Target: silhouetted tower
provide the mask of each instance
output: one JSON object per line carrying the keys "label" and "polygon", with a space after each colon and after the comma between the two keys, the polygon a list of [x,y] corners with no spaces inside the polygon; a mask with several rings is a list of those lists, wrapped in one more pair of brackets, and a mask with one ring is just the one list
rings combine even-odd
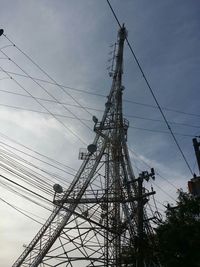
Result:
{"label": "silhouetted tower", "polygon": [[[124,266],[123,253],[127,248],[132,247],[133,251],[137,249],[137,229],[144,232],[145,235],[152,235],[152,230],[146,215],[145,208],[141,213],[143,218],[138,220],[138,192],[137,179],[135,179],[131,165],[127,145],[127,132],[129,124],[127,120],[123,118],[122,101],[122,95],[124,88],[122,85],[123,61],[123,53],[124,43],[127,33],[124,25],[119,31],[118,35],[117,50],[115,57],[114,70],[112,74],[113,79],[111,89],[105,104],[105,110],[101,122],[93,116],[95,136],[93,143],[89,145],[85,151],[81,151],[79,155],[83,162],[74,179],[69,188],[65,191],[58,185],[54,186],[55,193],[54,202],[55,207],[51,215],[30,243],[22,254],[13,265],[13,267],[60,266],[114,266],[119,267]],[[138,221],[141,221],[143,227],[138,227]],[[140,199],[144,197],[140,195]],[[139,207],[143,209],[143,205]],[[148,193],[145,196],[152,194]]]}

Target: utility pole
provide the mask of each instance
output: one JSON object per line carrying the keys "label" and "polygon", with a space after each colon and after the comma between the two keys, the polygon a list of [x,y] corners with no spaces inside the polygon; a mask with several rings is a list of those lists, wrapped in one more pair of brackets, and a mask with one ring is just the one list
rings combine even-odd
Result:
{"label": "utility pole", "polygon": [[153,167],[151,170],[151,174],[146,171],[140,173],[138,179],[136,180],[138,184],[138,200],[137,215],[138,221],[137,226],[138,224],[137,231],[137,238],[138,236],[137,245],[137,251],[138,255],[137,260],[137,267],[144,267],[144,261],[145,263],[144,254],[144,206],[147,202],[147,195],[149,196],[155,194],[155,192],[151,192],[147,194],[144,193],[143,182],[144,180],[149,181],[150,178],[155,179],[155,175]]}
{"label": "utility pole", "polygon": [[143,252],[143,247],[142,249],[143,243],[143,219],[144,221],[143,214],[143,208],[144,210],[143,203],[143,178],[142,176],[138,178],[138,216],[137,214],[138,218],[138,252],[137,267],[144,267]]}
{"label": "utility pole", "polygon": [[196,139],[198,138],[193,138],[193,144],[194,148],[197,161],[198,165],[199,172],[200,174],[200,142]]}
{"label": "utility pole", "polygon": [[[188,185],[189,191],[192,195],[196,197],[200,197],[200,177],[198,174],[198,177],[194,172],[194,174],[193,178],[189,181],[188,180]],[[199,173],[200,175],[200,142],[196,139],[198,138],[193,138],[193,144],[195,152],[197,162],[199,171]]]}

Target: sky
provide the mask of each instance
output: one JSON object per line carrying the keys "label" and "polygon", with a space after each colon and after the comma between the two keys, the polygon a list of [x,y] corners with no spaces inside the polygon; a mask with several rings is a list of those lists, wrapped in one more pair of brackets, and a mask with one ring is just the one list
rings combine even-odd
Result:
{"label": "sky", "polygon": [[[105,0],[61,0],[57,1],[49,0],[13,0],[1,1],[0,18],[0,28],[4,29],[4,33],[16,46],[8,46],[11,44],[5,36],[0,37],[0,144],[1,153],[11,151],[26,160],[53,173],[57,173],[70,184],[72,177],[47,164],[32,158],[31,156],[38,157],[44,161],[53,162],[35,153],[37,152],[53,159],[56,166],[60,166],[55,160],[61,163],[65,170],[75,173],[71,168],[77,170],[81,163],[78,159],[78,151],[94,141],[92,114],[100,119],[112,81],[108,74],[110,53],[117,37],[118,26]],[[195,0],[171,0],[165,1],[151,0],[110,0],[112,5],[121,23],[125,23],[128,33],[128,39],[154,92],[157,99],[194,173],[198,171],[192,145],[192,138],[200,134],[199,96],[200,56],[199,48],[200,36],[199,28],[200,24],[200,2]],[[125,86],[124,97],[124,115],[130,122],[128,141],[133,168],[136,176],[142,171],[154,167],[157,174],[153,184],[160,211],[165,210],[162,204],[173,203],[177,196],[177,188],[187,189],[187,181],[192,177],[168,130],[137,65],[127,45],[125,44],[123,85]],[[43,209],[8,190],[9,182],[2,178],[0,207],[1,212],[0,233],[0,259],[2,267],[10,266],[37,232],[40,225],[17,211],[3,201],[15,206],[42,222],[50,214]],[[12,180],[19,182],[3,165],[7,158],[3,153],[0,162],[1,173]],[[26,54],[49,74],[49,78],[24,55]],[[66,86],[61,88],[51,84],[53,80],[57,83]],[[34,77],[39,80],[33,80],[22,75]],[[27,186],[27,182],[19,181],[22,185]],[[55,103],[55,99],[66,106]],[[76,108],[77,104],[87,108]],[[24,154],[16,150],[17,149],[30,154]],[[51,114],[63,115],[68,117],[55,116]]]}

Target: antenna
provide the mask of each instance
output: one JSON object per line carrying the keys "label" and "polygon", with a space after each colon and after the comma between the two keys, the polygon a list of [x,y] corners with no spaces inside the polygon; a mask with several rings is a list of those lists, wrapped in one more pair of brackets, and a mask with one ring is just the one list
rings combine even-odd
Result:
{"label": "antenna", "polygon": [[123,57],[124,43],[127,33],[123,24],[118,33],[118,40],[115,54],[115,62],[112,67],[112,85],[107,100],[102,118],[99,120],[93,115],[95,138],[86,148],[79,151],[79,157],[82,161],[81,165],[69,187],[64,190],[58,183],[53,186],[55,192],[53,200],[54,206],[52,213],[36,235],[13,265],[13,267],[66,266],[74,267],[79,266],[85,267],[94,266],[109,266],[121,267],[126,265],[127,257],[123,257],[123,251],[132,251],[140,256],[130,264],[137,266],[158,266],[157,258],[149,260],[145,262],[143,250],[143,245],[144,237],[149,237],[147,241],[149,246],[155,245],[150,237],[154,234],[150,223],[145,206],[148,201],[147,197],[155,193],[153,192],[145,192],[143,185],[143,180],[147,181],[155,175],[154,170],[142,172],[139,178],[135,179],[128,150],[127,142],[127,138],[129,123],[123,116],[122,99],[124,87],[122,86],[123,64]]}

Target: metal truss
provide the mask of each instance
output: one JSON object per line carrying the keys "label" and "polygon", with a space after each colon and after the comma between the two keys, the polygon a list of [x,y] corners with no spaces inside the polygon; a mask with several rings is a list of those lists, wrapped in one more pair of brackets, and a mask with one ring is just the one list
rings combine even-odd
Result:
{"label": "metal truss", "polygon": [[[121,83],[122,75],[123,51],[124,41],[126,37],[126,30],[123,26],[118,33],[118,50],[115,56],[115,68],[111,90],[105,105],[105,111],[101,121],[93,117],[94,124],[94,129],[96,136],[93,143],[88,146],[87,153],[82,152],[81,157],[83,161],[81,166],[69,188],[64,191],[57,192],[53,200],[55,207],[51,215],[46,222],[21,255],[13,265],[13,267],[34,267],[39,266],[44,267],[55,267],[60,266],[64,267],[114,266],[118,267],[127,266],[123,261],[122,255],[124,250],[131,246],[134,251],[135,247],[135,238],[137,235],[137,195],[138,191],[133,173],[126,143],[127,139],[128,121],[123,118],[122,105],[122,95],[124,88]],[[144,227],[146,232],[151,234],[152,230],[147,219]]]}

